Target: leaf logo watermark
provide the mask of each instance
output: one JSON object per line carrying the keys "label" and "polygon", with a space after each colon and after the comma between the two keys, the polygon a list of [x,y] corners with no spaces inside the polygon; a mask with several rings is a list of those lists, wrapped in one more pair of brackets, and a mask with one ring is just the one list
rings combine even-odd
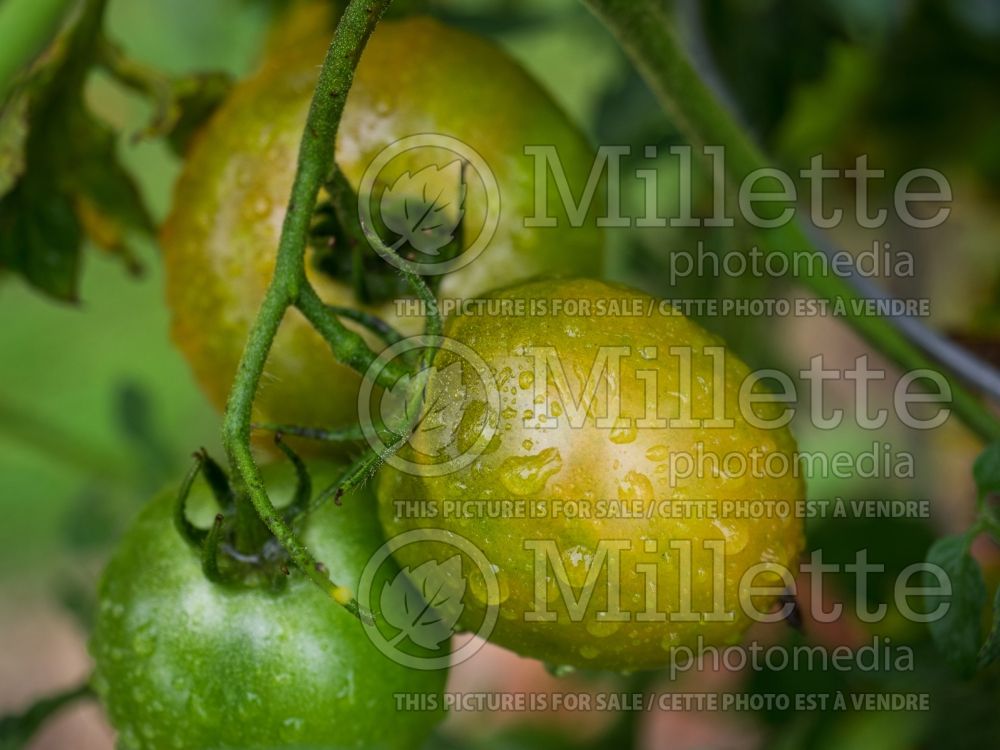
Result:
{"label": "leaf logo watermark", "polygon": [[[399,379],[391,389],[387,389],[379,400],[380,416],[384,425],[390,430],[398,434],[408,429],[411,436],[419,436],[422,451],[432,456],[438,456],[455,443],[457,431],[462,420],[464,395],[467,391],[462,382],[462,362],[455,362],[442,369],[431,367],[414,374],[408,374]],[[421,398],[419,405],[419,414],[411,414],[415,407],[407,401],[414,383],[419,381],[428,382],[432,379],[437,383],[433,396]],[[448,393],[449,397],[445,398],[443,393]]]}
{"label": "leaf logo watermark", "polygon": [[[495,627],[499,612],[500,588],[496,568],[479,548],[465,537],[443,529],[422,528],[410,530],[389,539],[372,555],[361,574],[358,590],[358,600],[371,611],[379,613],[372,621],[363,621],[363,627],[371,642],[384,654],[397,663],[412,668],[424,670],[443,669],[470,658],[481,648]],[[466,640],[453,651],[451,637],[457,630],[459,619],[465,611],[464,598],[468,591],[468,581],[473,577],[481,578],[487,601],[482,620],[474,634],[479,637]],[[435,556],[414,568],[406,567],[387,577],[385,563],[404,547],[430,544]]]}
{"label": "leaf logo watermark", "polygon": [[[429,650],[437,649],[442,642],[451,636],[464,608],[462,600],[467,587],[463,577],[461,556],[456,554],[442,564],[434,560],[427,561],[412,571],[407,567],[400,571],[391,582],[384,587],[380,598],[381,610],[386,621],[401,632],[393,639],[393,645],[406,638]],[[448,586],[449,580],[457,582],[454,586]]]}
{"label": "leaf logo watermark", "polygon": [[[442,249],[456,238],[456,234],[465,213],[465,200],[469,189],[463,179],[464,163],[457,159],[441,169],[432,164],[413,174],[406,172],[384,191],[380,203],[382,221],[390,231],[400,236],[389,248],[397,253],[406,243],[422,254],[439,257]],[[457,186],[457,199],[453,202],[448,194],[448,185]]]}
{"label": "leaf logo watermark", "polygon": [[[481,155],[462,141],[444,134],[426,133],[407,137],[390,144],[372,160],[361,179],[358,190],[359,221],[371,246],[390,264],[425,277],[450,273],[469,264],[485,250],[499,226],[500,212],[500,190],[495,176]],[[476,211],[469,210],[471,197],[475,195]],[[473,213],[477,217],[476,226],[468,226]]]}
{"label": "leaf logo watermark", "polygon": [[[490,417],[500,413],[500,392],[494,374],[485,361],[471,348],[451,338],[423,334],[404,339],[383,350],[368,368],[362,380],[358,398],[359,420],[363,433],[371,448],[379,454],[387,454],[385,462],[402,472],[424,476],[442,476],[466,467],[485,451],[497,431],[497,420]],[[380,374],[390,362],[433,347],[440,357],[445,352],[452,361],[441,367],[433,366],[402,376],[389,388],[380,391],[376,387]],[[400,437],[405,441],[406,451],[389,451]],[[421,383],[426,384],[422,393],[414,393]],[[474,389],[475,399],[466,398],[470,389]],[[479,413],[474,413],[473,406],[479,406]]]}

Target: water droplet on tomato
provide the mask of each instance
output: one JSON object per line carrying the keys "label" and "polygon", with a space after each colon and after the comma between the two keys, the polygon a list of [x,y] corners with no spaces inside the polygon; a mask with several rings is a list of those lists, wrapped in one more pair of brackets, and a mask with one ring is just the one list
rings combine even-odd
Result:
{"label": "water droplet on tomato", "polygon": [[499,478],[504,487],[514,495],[523,496],[535,494],[543,490],[549,478],[558,473],[562,467],[562,460],[558,449],[553,447],[544,450],[534,455],[511,457],[504,461],[499,468]]}
{"label": "water droplet on tomato", "polygon": [[612,429],[609,438],[613,444],[627,444],[632,442],[636,439],[638,432],[633,420],[620,418]]}

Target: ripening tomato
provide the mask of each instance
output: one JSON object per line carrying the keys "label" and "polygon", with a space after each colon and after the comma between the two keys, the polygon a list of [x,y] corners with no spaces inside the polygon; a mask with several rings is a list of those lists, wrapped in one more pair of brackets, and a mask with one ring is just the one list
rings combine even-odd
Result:
{"label": "ripening tomato", "polygon": [[[645,294],[596,280],[537,280],[488,294],[481,311],[453,318],[445,333],[460,346],[439,349],[424,397],[427,413],[403,450],[381,472],[378,489],[383,526],[390,537],[407,530],[444,530],[452,540],[462,536],[484,553],[492,573],[465,555],[465,578],[455,578],[443,599],[462,597],[461,626],[476,631],[490,606],[499,609],[490,640],[523,654],[561,665],[627,670],[658,667],[668,662],[675,647],[730,644],[738,640],[758,612],[770,616],[804,544],[798,502],[805,498],[792,439],[777,403],[740,404],[740,389],[750,371],[717,337]],[[396,559],[408,569],[455,553],[450,544],[429,541],[401,546]],[[751,391],[759,403],[759,383]]]}
{"label": "ripening tomato", "polygon": [[[559,228],[528,227],[524,219],[535,214],[534,158],[524,153],[526,145],[555,145],[571,186],[585,185],[594,157],[584,137],[541,87],[516,63],[494,44],[426,17],[382,22],[367,45],[348,98],[336,146],[336,163],[355,190],[369,166],[384,149],[402,139],[421,134],[442,134],[465,144],[495,178],[499,193],[491,198],[474,165],[468,165],[464,192],[459,181],[460,156],[435,147],[408,150],[377,174],[375,207],[412,206],[428,184],[442,195],[435,206],[446,229],[453,229],[460,209],[467,244],[475,243],[492,210],[499,211],[493,236],[476,259],[442,278],[440,296],[461,299],[501,284],[551,271],[601,272],[604,239],[591,214],[583,227],[571,227],[555,186],[550,186],[547,213],[559,221]],[[271,275],[295,169],[299,141],[319,69],[331,37],[330,3],[303,3],[277,32],[259,72],[238,85],[196,141],[187,159],[162,236],[173,338],[188,360],[199,383],[218,408],[224,406],[242,349]],[[277,337],[256,403],[258,420],[334,427],[357,421],[357,375],[335,362],[328,347],[296,311],[290,312]],[[346,248],[334,247],[323,264],[311,253],[308,272],[321,297],[330,304],[358,307]],[[367,248],[366,276],[376,299],[366,308],[406,332],[419,332],[424,319],[418,314],[398,315],[393,294],[380,294],[378,284],[398,281],[397,273],[373,251]],[[433,239],[425,250],[432,254],[441,250]]]}

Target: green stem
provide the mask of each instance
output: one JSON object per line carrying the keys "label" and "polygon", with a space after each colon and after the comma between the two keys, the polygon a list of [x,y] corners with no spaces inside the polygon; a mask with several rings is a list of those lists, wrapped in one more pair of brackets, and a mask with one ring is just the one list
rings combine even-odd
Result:
{"label": "green stem", "polygon": [[278,433],[282,433],[287,436],[299,437],[312,440],[340,443],[364,441],[365,437],[364,432],[360,424],[356,424],[333,430],[289,424],[261,423],[253,423],[252,429]]}
{"label": "green stem", "polygon": [[317,511],[330,497],[334,499],[335,504],[340,505],[343,495],[367,482],[378,470],[390,456],[394,454],[402,444],[402,438],[397,438],[395,443],[379,452],[372,450],[368,451],[346,469],[342,475],[331,485],[313,499],[307,512]]}
{"label": "green stem", "polygon": [[201,474],[203,463],[199,454],[194,465],[185,477],[179,490],[175,503],[174,521],[176,529],[187,542],[196,548],[200,548],[206,536],[206,532],[196,527],[187,517],[187,500],[190,494],[195,479]]}
{"label": "green stem", "polygon": [[381,318],[376,315],[354,308],[331,305],[327,307],[330,313],[340,318],[345,318],[360,324],[376,335],[387,345],[391,345],[403,340],[404,336]]}
{"label": "green stem", "polygon": [[276,433],[274,438],[276,443],[292,464],[296,473],[296,487],[291,501],[284,511],[285,518],[288,522],[307,508],[312,496],[312,481],[311,476],[305,463],[301,458],[285,441],[280,433]]}
{"label": "green stem", "polygon": [[[368,346],[362,336],[346,328],[328,308],[308,282],[303,282],[296,303],[298,308],[314,327],[327,341],[340,362],[350,366],[364,375],[378,356]],[[389,361],[376,375],[376,383],[384,387],[390,387],[408,371]]]}
{"label": "green stem", "polygon": [[[755,171],[772,166],[730,113],[701,79],[670,30],[670,22],[662,0],[583,0],[617,38],[672,119],[695,145],[720,145],[726,148],[726,178],[735,183]],[[865,316],[852,311],[848,302],[848,322],[861,336],[905,370],[935,369],[935,363],[909,341],[886,318]],[[951,379],[952,409],[969,428],[986,440],[1000,438],[1000,421],[973,393]],[[782,253],[794,259],[794,255],[805,250],[819,252],[798,221],[767,230],[765,252]],[[819,275],[802,279],[814,294],[825,299],[857,300],[864,298],[841,277]]]}
{"label": "green stem", "polygon": [[92,695],[92,690],[88,682],[61,693],[40,700],[19,715],[0,717],[0,747],[24,747],[32,737],[48,719],[69,704]]}
{"label": "green stem", "polygon": [[141,63],[125,54],[121,47],[103,37],[99,49],[100,61],[104,68],[121,84],[150,99],[153,103],[155,111],[153,120],[148,127],[147,131],[168,132],[175,124],[180,112],[176,105],[173,87],[171,79],[157,70]]}
{"label": "green stem", "polygon": [[202,569],[206,578],[213,583],[220,584],[224,582],[218,563],[218,553],[222,535],[224,517],[221,513],[216,515],[212,526],[207,533],[201,549],[202,563]]}
{"label": "green stem", "polygon": [[9,438],[47,458],[56,461],[89,477],[98,476],[105,480],[126,486],[132,486],[134,477],[119,455],[109,452],[81,437],[72,434],[56,421],[50,421],[0,397],[0,437]]}
{"label": "green stem", "polygon": [[[361,610],[349,591],[331,581],[325,567],[318,563],[271,502],[250,447],[252,405],[270,348],[285,313],[309,287],[305,277],[304,260],[312,217],[320,187],[330,179],[334,167],[335,138],[354,72],[366,43],[391,0],[351,0],[341,18],[319,75],[299,150],[297,169],[280,239],[274,275],[251,332],[237,372],[223,421],[223,440],[233,471],[239,494],[249,499],[261,520],[284,547],[295,565],[336,601],[356,613]],[[341,361],[363,364],[366,358],[361,350],[339,351],[339,343],[327,336]],[[329,329],[344,327],[332,315]]]}
{"label": "green stem", "polygon": [[5,99],[18,73],[27,67],[53,37],[74,0],[4,0],[0,5],[0,39],[4,40],[0,48],[0,103]]}

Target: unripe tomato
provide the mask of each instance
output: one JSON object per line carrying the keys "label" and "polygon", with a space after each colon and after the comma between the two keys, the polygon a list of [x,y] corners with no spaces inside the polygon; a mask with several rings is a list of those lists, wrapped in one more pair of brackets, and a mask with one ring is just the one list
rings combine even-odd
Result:
{"label": "unripe tomato", "polygon": [[[499,223],[486,249],[466,266],[446,276],[439,289],[441,297],[465,297],[542,272],[600,273],[604,238],[590,216],[585,227],[571,228],[554,186],[549,191],[549,215],[559,219],[559,228],[528,228],[523,219],[535,214],[534,160],[524,153],[525,145],[556,145],[571,186],[584,185],[594,157],[583,136],[551,99],[523,69],[492,43],[427,18],[382,22],[366,48],[348,98],[336,146],[336,163],[356,190],[367,167],[387,146],[407,137],[430,132],[453,137],[475,150],[495,177],[499,192]],[[273,271],[280,232],[293,180],[299,143],[320,65],[332,35],[331,3],[305,3],[276,34],[259,72],[236,87],[193,146],[176,189],[174,205],[162,234],[172,335],[212,402],[223,407],[248,333]],[[357,375],[336,363],[328,347],[296,311],[290,312],[277,336],[256,403],[258,420],[334,427],[357,421]],[[376,189],[399,188],[399,177],[427,175],[423,168],[443,161],[438,150],[417,149],[393,161]],[[350,281],[318,271],[309,260],[309,274],[321,297],[330,304],[358,306]],[[470,174],[464,212],[471,242],[486,211],[484,191]],[[419,332],[424,320],[418,315],[400,319],[391,298],[368,308],[404,331]],[[438,176],[451,212],[459,184],[441,184]],[[377,256],[373,259],[396,281],[395,271]],[[562,251],[571,232],[574,251]]]}
{"label": "unripe tomato", "polygon": [[[91,646],[96,665],[94,685],[119,733],[120,746],[132,750],[191,750],[313,748],[408,749],[419,746],[442,715],[439,711],[398,711],[395,696],[402,693],[441,694],[446,672],[416,671],[393,663],[369,642],[361,623],[295,570],[284,587],[278,591],[213,584],[204,577],[198,555],[175,530],[172,517],[176,491],[154,498],[127,532],[104,573],[100,589],[99,610]],[[345,507],[328,506],[309,518],[305,541],[338,583],[355,587],[366,561],[382,542],[371,499],[361,494],[345,500]],[[189,501],[189,517],[206,527],[215,512],[204,488],[196,487]],[[264,474],[276,500],[291,496],[289,476],[269,470]],[[315,481],[331,481],[336,475],[332,467],[314,470]]]}
{"label": "unripe tomato", "polygon": [[[479,572],[458,583],[450,596],[464,596],[460,625],[475,631],[489,604],[500,608],[490,640],[517,652],[558,664],[625,670],[657,667],[669,661],[674,648],[736,643],[750,623],[753,611],[740,602],[741,592],[764,614],[781,594],[784,577],[778,566],[791,570],[803,546],[803,529],[796,503],[805,497],[789,429],[765,429],[750,422],[778,416],[778,403],[755,404],[751,415],[740,409],[738,394],[749,368],[730,351],[715,365],[724,343],[682,315],[661,309],[656,299],[632,290],[591,280],[541,280],[488,294],[484,314],[453,318],[446,335],[482,358],[478,366],[458,348],[440,348],[426,391],[426,403],[453,407],[454,435],[443,440],[440,429],[417,429],[398,458],[411,462],[385,467],[379,478],[380,516],[389,537],[405,531],[437,529],[469,540],[485,554],[498,579],[492,598]],[[396,558],[411,569],[450,550],[430,542],[400,547]],[[493,434],[481,455],[467,453],[481,435]],[[499,401],[489,399],[490,379],[496,383]],[[772,587],[770,592],[750,592],[749,585]],[[456,470],[439,472],[450,461]]]}

